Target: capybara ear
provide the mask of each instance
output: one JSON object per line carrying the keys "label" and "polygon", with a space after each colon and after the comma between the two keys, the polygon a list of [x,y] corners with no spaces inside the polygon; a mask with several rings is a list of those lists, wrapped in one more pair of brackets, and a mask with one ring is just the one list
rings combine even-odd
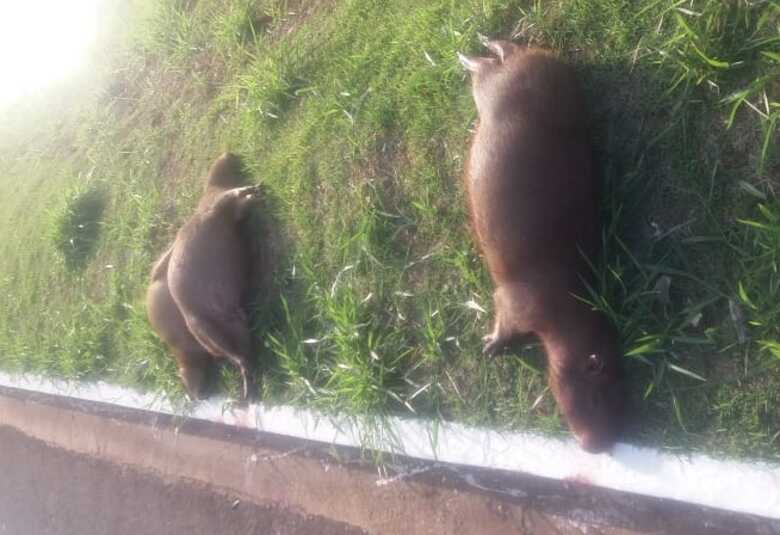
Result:
{"label": "capybara ear", "polygon": [[517,44],[504,40],[491,40],[485,42],[484,45],[499,58],[500,62],[502,63],[514,52],[519,48]]}
{"label": "capybara ear", "polygon": [[240,157],[232,153],[226,152],[216,159],[210,168],[206,183],[206,186],[228,188],[236,187],[240,185],[244,182],[244,174],[243,163]]}
{"label": "capybara ear", "polygon": [[496,63],[496,58],[478,57],[466,56],[458,52],[457,55],[460,62],[465,69],[473,73],[478,73],[488,66]]}

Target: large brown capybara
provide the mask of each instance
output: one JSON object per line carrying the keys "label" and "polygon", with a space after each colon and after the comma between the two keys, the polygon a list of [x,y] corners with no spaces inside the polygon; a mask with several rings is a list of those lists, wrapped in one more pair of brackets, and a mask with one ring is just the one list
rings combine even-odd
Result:
{"label": "large brown capybara", "polygon": [[573,70],[549,51],[523,47],[507,41],[490,41],[485,44],[497,57],[458,57],[471,74],[473,95],[480,118],[466,166],[465,179],[473,228],[495,286],[494,301],[495,321],[492,333],[485,337],[484,353],[494,355],[515,337],[532,333],[539,337],[547,353],[549,385],[563,414],[582,448],[593,453],[611,449],[623,427],[626,395],[620,364],[621,357],[614,329],[604,316],[574,296],[585,295],[585,280],[591,272],[584,256],[592,258],[599,246],[599,186],[593,172],[584,101]]}
{"label": "large brown capybara", "polygon": [[243,182],[239,158],[231,154],[224,154],[212,165],[204,193],[194,214],[178,233],[173,245],[165,252],[152,269],[151,283],[147,293],[147,311],[152,326],[171,349],[177,363],[180,376],[189,395],[195,399],[203,396],[207,369],[211,358],[225,358],[238,367],[242,375],[243,397],[248,397],[251,387],[250,362],[251,338],[243,306],[249,285],[252,246],[239,226],[258,192],[257,187],[235,187]]}

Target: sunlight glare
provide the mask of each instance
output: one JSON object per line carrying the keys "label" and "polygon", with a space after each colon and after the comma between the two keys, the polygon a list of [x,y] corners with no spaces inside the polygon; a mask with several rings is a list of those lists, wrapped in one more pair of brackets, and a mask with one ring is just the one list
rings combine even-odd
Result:
{"label": "sunlight glare", "polygon": [[83,64],[89,47],[96,38],[98,27],[98,5],[102,0],[0,0],[0,105],[4,104],[41,89],[73,72]]}

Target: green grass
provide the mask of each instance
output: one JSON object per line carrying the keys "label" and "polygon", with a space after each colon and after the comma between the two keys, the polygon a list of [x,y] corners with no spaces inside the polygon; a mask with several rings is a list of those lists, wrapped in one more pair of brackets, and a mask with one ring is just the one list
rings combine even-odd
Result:
{"label": "green grass", "polygon": [[[740,456],[778,457],[780,418],[780,336],[776,253],[780,238],[780,207],[773,191],[778,179],[777,129],[780,39],[778,2],[719,2],[658,0],[476,1],[202,1],[145,0],[132,6],[96,81],[83,82],[99,91],[66,91],[67,106],[36,102],[37,112],[11,114],[0,131],[0,295],[0,367],[71,377],[103,378],[181,397],[173,363],[147,324],[142,301],[151,265],[195,206],[209,162],[226,148],[243,155],[254,181],[266,183],[279,263],[273,294],[253,311],[264,399],[382,418],[396,413],[560,434],[565,432],[544,378],[544,358],[538,346],[520,347],[493,362],[482,358],[480,337],[489,328],[491,284],[469,234],[460,175],[475,114],[466,77],[455,60],[456,51],[479,52],[479,34],[509,37],[554,48],[577,65],[589,99],[597,161],[604,184],[604,252],[594,263],[595,282],[584,299],[609,314],[622,335],[634,406],[631,442]],[[86,220],[91,233],[69,267],[65,250]],[[220,374],[220,388],[235,394],[238,375],[227,367]],[[106,204],[100,212],[79,201],[95,190]]]}
{"label": "green grass", "polygon": [[60,211],[52,214],[52,223],[51,238],[57,251],[69,270],[79,270],[84,268],[94,253],[101,228],[101,219],[106,205],[106,193],[98,186],[82,186],[81,190],[77,190],[70,193]]}

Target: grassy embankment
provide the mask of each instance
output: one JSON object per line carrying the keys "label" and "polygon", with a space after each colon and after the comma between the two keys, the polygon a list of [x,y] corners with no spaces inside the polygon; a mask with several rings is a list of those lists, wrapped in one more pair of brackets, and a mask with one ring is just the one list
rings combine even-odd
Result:
{"label": "grassy embankment", "polygon": [[[776,260],[780,237],[777,144],[780,44],[778,2],[720,2],[656,0],[389,2],[369,1],[137,1],[121,19],[127,34],[106,43],[99,75],[64,95],[5,115],[0,152],[0,367],[77,378],[102,378],[181,396],[173,364],[148,327],[142,301],[149,268],[195,205],[206,168],[222,149],[243,155],[254,179],[268,185],[281,265],[274,284],[280,296],[254,312],[265,399],[378,416],[394,413],[419,414],[511,428],[532,428],[557,433],[563,429],[544,379],[544,362],[538,347],[520,347],[493,362],[480,356],[480,338],[490,324],[490,283],[468,234],[460,176],[475,111],[455,51],[479,52],[478,33],[552,46],[577,65],[589,96],[604,197],[605,247],[591,301],[608,312],[621,331],[636,409],[630,441],[732,454],[777,457],[780,440],[780,280]],[[224,369],[221,388],[235,393],[238,383],[234,371]]]}

